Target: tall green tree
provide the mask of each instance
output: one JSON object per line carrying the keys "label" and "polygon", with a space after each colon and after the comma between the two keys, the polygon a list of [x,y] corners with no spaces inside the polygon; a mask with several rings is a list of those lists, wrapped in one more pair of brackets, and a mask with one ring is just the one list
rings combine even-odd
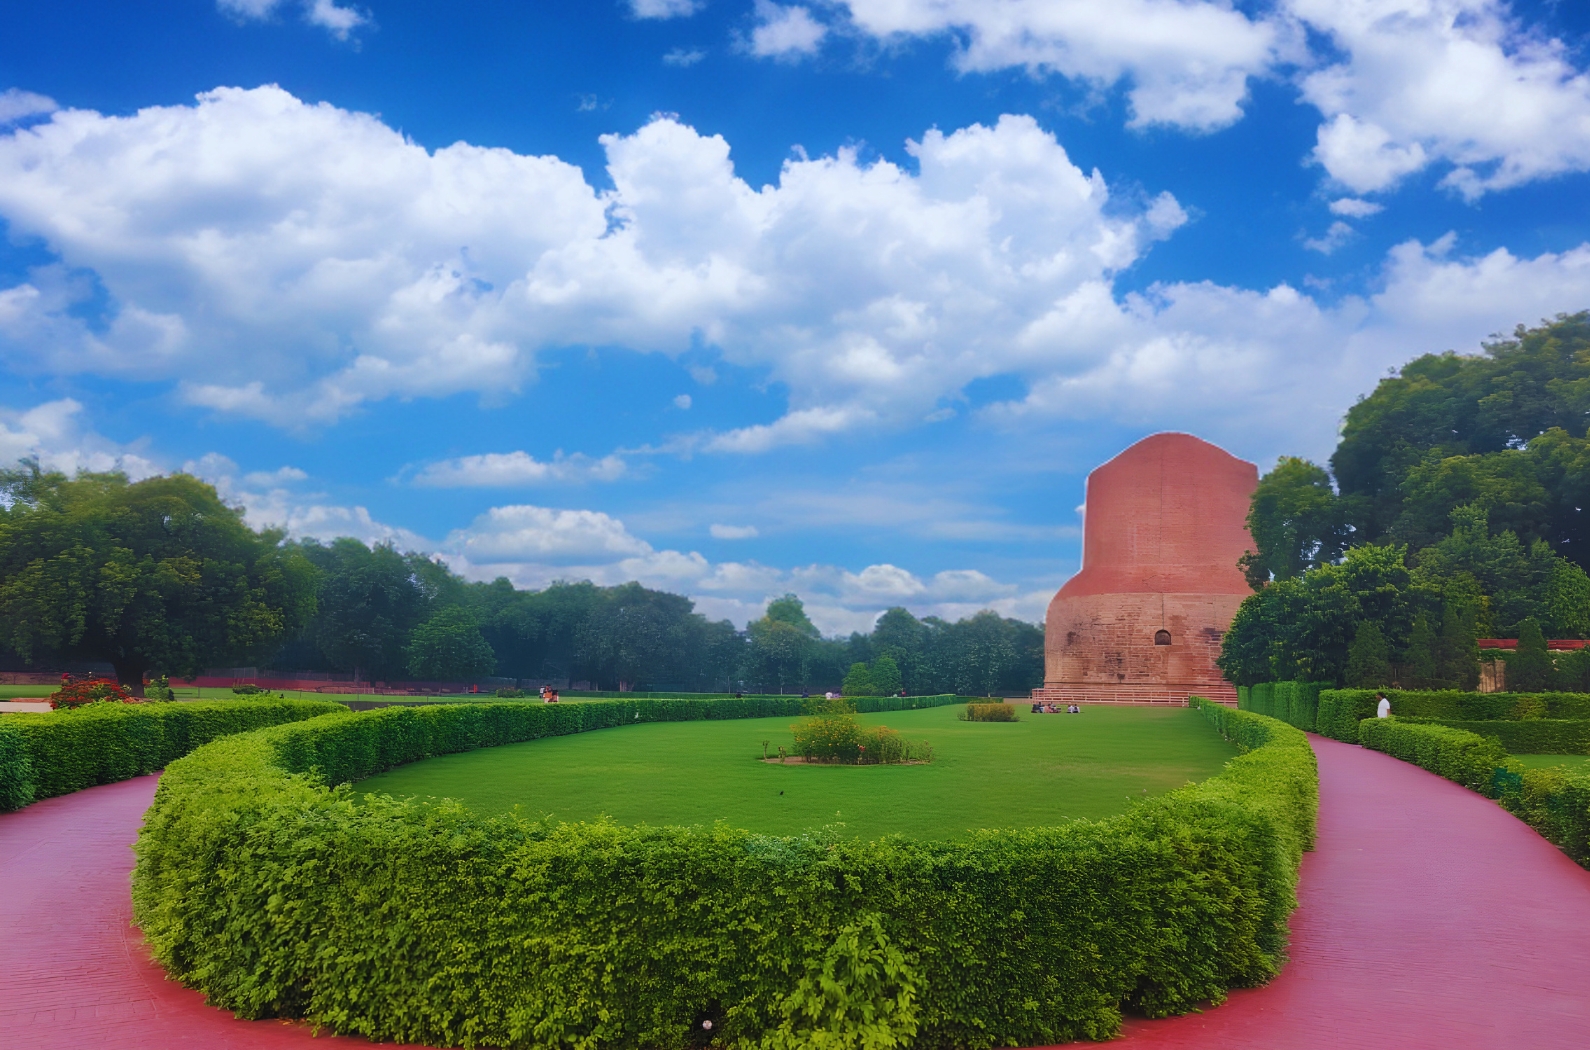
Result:
{"label": "tall green tree", "polygon": [[885,654],[874,660],[869,670],[872,685],[877,695],[891,696],[901,692],[903,685],[899,668],[891,655]]}
{"label": "tall green tree", "polygon": [[333,671],[352,672],[357,680],[395,680],[408,675],[405,651],[412,631],[431,614],[434,589],[419,575],[430,563],[420,555],[402,553],[389,543],[368,547],[357,539],[342,537],[325,546],[310,538],[297,545],[302,554],[321,571],[316,613],[304,635]]}
{"label": "tall green tree", "polygon": [[474,618],[468,611],[457,606],[448,606],[439,610],[412,631],[405,649],[408,670],[416,679],[434,681],[468,680],[490,675],[495,668],[496,660],[493,651],[482,635]]}
{"label": "tall green tree", "polygon": [[264,655],[308,620],[315,610],[316,570],[298,551],[284,546],[281,531],[249,529],[240,511],[223,503],[212,486],[182,473],[132,483],[121,473],[65,475],[42,471],[37,462],[25,461],[20,469],[0,471],[0,640],[27,659],[39,654],[110,662],[122,686],[141,695],[146,671],[191,676],[206,667]]}
{"label": "tall green tree", "polygon": [[1528,617],[1519,625],[1517,650],[1507,666],[1507,683],[1510,690],[1520,692],[1537,692],[1545,690],[1550,683],[1553,667],[1545,636],[1538,622],[1532,617]]}
{"label": "tall green tree", "polygon": [[[1357,500],[1359,529],[1366,540],[1411,542],[1417,547],[1429,543],[1428,527],[1461,503],[1479,503],[1501,526],[1514,532],[1526,545],[1541,537],[1582,566],[1590,553],[1585,495],[1590,495],[1590,453],[1580,437],[1590,425],[1590,312],[1580,312],[1531,328],[1520,325],[1511,338],[1491,342],[1478,355],[1427,355],[1410,362],[1349,410],[1331,466],[1341,496]],[[1451,461],[1469,457],[1496,457],[1470,467]]]}
{"label": "tall green tree", "polygon": [[1377,623],[1367,620],[1359,623],[1349,647],[1346,671],[1347,684],[1357,688],[1376,688],[1390,686],[1392,676],[1387,642]]}
{"label": "tall green tree", "polygon": [[1247,526],[1257,548],[1239,560],[1251,587],[1257,590],[1269,581],[1296,578],[1311,569],[1337,560],[1348,546],[1352,536],[1350,503],[1337,497],[1326,470],[1309,461],[1294,457],[1282,457],[1274,469],[1261,478],[1251,500]]}
{"label": "tall green tree", "polygon": [[1472,690],[1477,687],[1479,672],[1479,653],[1477,641],[1475,602],[1450,599],[1444,602],[1438,650],[1437,685],[1448,688]]}
{"label": "tall green tree", "polygon": [[1427,689],[1435,687],[1439,683],[1441,658],[1439,638],[1426,611],[1421,609],[1416,615],[1413,623],[1403,661],[1407,669],[1407,684],[1415,688]]}

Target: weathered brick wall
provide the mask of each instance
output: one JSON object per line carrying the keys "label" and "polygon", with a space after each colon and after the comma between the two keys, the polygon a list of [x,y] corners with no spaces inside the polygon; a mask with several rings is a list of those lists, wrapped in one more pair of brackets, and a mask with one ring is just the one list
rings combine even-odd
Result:
{"label": "weathered brick wall", "polygon": [[[1190,693],[1235,702],[1235,692],[1214,666],[1223,634],[1249,589],[1236,563],[1252,545],[1245,523],[1250,498],[1258,478],[1257,467],[1191,435],[1166,433],[1143,439],[1089,475],[1084,526],[1084,569],[1064,585],[1049,606],[1046,630],[1046,681],[1039,693],[1045,699],[1181,703]],[[1169,645],[1155,645],[1156,632],[1169,631]]]}

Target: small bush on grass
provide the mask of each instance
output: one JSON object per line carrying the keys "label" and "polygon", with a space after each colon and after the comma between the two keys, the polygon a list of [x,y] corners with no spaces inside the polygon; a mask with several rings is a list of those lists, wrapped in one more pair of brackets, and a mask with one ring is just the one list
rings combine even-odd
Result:
{"label": "small bush on grass", "polygon": [[1020,720],[1013,705],[1001,703],[968,703],[963,712],[956,717],[963,721],[1000,722],[1015,722]]}
{"label": "small bush on grass", "polygon": [[856,720],[854,706],[843,698],[810,701],[811,717],[791,727],[794,738],[794,754],[810,761],[856,764],[896,764],[912,761],[926,761],[932,750],[909,744],[895,731],[883,726],[863,726]]}
{"label": "small bush on grass", "polygon": [[1019,831],[987,831],[961,842],[762,836],[727,827],[627,827],[606,823],[548,825],[512,817],[482,818],[454,802],[372,797],[357,805],[339,783],[430,754],[663,717],[644,701],[596,705],[446,705],[321,718],[221,740],[169,766],[136,848],[134,912],[155,954],[173,974],[244,1017],[295,1016],[366,1038],[440,1044],[679,1048],[692,1044],[705,1017],[724,1047],[982,1048],[1108,1038],[1118,1031],[1123,1003],[1154,1017],[1187,1010],[1273,976],[1281,963],[1301,852],[1312,840],[1317,793],[1312,752],[1300,731],[1250,713],[1204,705],[1204,714],[1243,751],[1216,778],[1138,804],[1120,817]]}
{"label": "small bush on grass", "polygon": [[243,683],[231,687],[231,690],[234,694],[247,696],[258,695],[267,691],[261,687],[252,683]]}
{"label": "small bush on grass", "polygon": [[526,694],[521,690],[514,687],[499,687],[494,694],[499,698],[508,699],[514,699],[523,698]]}

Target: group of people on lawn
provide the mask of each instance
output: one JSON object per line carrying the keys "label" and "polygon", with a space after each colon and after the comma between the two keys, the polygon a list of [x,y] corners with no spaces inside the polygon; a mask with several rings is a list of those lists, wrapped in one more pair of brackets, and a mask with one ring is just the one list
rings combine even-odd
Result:
{"label": "group of people on lawn", "polygon": [[1063,713],[1054,702],[1034,702],[1031,707],[1031,713],[1057,713],[1080,714],[1080,705],[1073,703],[1066,706]]}

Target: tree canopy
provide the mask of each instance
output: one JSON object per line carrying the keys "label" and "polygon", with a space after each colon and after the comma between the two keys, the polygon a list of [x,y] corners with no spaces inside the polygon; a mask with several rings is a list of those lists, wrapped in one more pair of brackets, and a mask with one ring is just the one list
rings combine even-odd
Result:
{"label": "tree canopy", "polygon": [[559,581],[539,590],[518,590],[506,579],[471,583],[432,557],[353,539],[285,541],[280,531],[254,531],[204,483],[183,474],[131,484],[119,474],[66,477],[29,466],[0,474],[0,646],[28,663],[68,660],[112,663],[123,683],[137,687],[146,671],[189,676],[208,668],[244,662],[279,671],[342,672],[368,682],[419,680],[465,681],[490,675],[555,682],[588,681],[601,688],[818,692],[839,688],[853,663],[875,667],[886,692],[1024,693],[1043,679],[1042,629],[986,611],[955,624],[891,608],[871,632],[824,639],[796,594],[777,596],[744,632],[696,612],[691,599],[631,582],[607,588],[585,581]]}
{"label": "tree canopy", "polygon": [[[1583,514],[1590,491],[1590,327],[1590,313],[1573,314],[1487,345],[1479,356],[1427,355],[1412,361],[1349,411],[1329,470],[1296,457],[1284,457],[1260,480],[1247,519],[1256,547],[1241,563],[1256,594],[1246,600],[1227,634],[1219,664],[1229,679],[1242,684],[1295,677],[1345,682],[1394,674],[1406,682],[1471,687],[1476,674],[1475,637],[1517,635],[1529,625],[1559,639],[1590,637],[1590,543]],[[1382,647],[1390,670],[1380,668]]]}
{"label": "tree canopy", "polygon": [[317,570],[299,551],[283,544],[280,530],[250,530],[237,509],[225,505],[210,485],[183,473],[131,483],[120,473],[66,475],[41,471],[37,462],[27,462],[0,476],[0,640],[23,657],[45,656],[110,662],[121,685],[140,695],[146,671],[189,676],[210,665],[266,655],[310,619],[315,610]]}

